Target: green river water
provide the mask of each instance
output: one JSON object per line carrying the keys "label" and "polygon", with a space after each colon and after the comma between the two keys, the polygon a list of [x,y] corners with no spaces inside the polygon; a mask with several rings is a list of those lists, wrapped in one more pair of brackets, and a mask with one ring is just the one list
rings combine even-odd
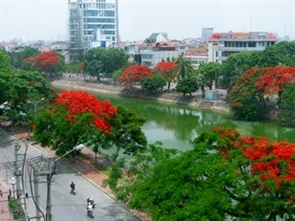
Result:
{"label": "green river water", "polygon": [[[163,103],[151,100],[143,100],[139,99],[122,97],[117,95],[89,91],[89,93],[96,95],[100,100],[109,100],[114,105],[124,105],[146,119],[148,121],[143,125],[142,129],[148,139],[148,143],[153,143],[157,141],[162,142],[164,148],[173,148],[185,151],[186,150],[191,149],[190,141],[194,139],[201,131],[213,129],[215,127],[220,126],[224,126],[232,129],[236,128],[241,134],[245,135],[264,136],[271,140],[276,141],[288,140],[290,142],[295,143],[295,129],[293,128],[281,127],[269,122],[253,122],[235,121],[230,118],[229,114],[221,112],[194,108],[184,105],[179,105],[167,103]],[[67,88],[59,88],[63,90]]]}
{"label": "green river water", "polygon": [[174,148],[182,150],[186,150],[191,148],[190,141],[196,137],[200,131],[212,129],[217,126],[223,126],[231,128],[235,128],[244,135],[265,136],[271,140],[278,141],[287,140],[290,142],[295,142],[295,129],[278,126],[272,123],[266,122],[253,122],[235,121],[230,118],[229,114],[210,110],[198,109],[184,105],[178,105],[167,103],[162,103],[155,101],[121,97],[116,95],[112,95],[101,93],[90,92],[95,94],[100,100],[110,100],[113,105],[123,104],[124,105],[147,120],[142,129],[147,137],[149,144],[158,141],[162,142],[164,147],[169,148]]}

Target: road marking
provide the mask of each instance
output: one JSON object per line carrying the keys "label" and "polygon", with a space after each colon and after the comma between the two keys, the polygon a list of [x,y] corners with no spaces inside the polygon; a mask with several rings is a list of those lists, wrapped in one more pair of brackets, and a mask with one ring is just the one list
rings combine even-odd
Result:
{"label": "road marking", "polygon": [[71,207],[73,208],[71,209],[76,210],[74,206]]}
{"label": "road marking", "polygon": [[65,199],[62,195],[62,199],[65,200]]}

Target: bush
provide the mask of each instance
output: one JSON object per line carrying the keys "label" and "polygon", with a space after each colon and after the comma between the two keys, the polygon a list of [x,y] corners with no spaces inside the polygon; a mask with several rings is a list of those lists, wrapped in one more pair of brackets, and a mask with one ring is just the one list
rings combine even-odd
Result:
{"label": "bush", "polygon": [[25,214],[22,207],[19,204],[18,206],[18,202],[17,199],[11,198],[8,203],[9,203],[9,207],[14,219],[16,220],[23,219],[25,218]]}

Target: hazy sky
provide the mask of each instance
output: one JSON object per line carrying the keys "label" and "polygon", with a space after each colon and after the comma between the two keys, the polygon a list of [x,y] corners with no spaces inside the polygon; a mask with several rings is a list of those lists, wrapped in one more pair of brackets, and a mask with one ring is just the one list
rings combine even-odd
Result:
{"label": "hazy sky", "polygon": [[[295,0],[185,0],[119,0],[119,31],[121,40],[143,40],[155,32],[166,32],[170,39],[196,38],[201,36],[201,31],[202,27],[213,27],[215,32],[227,32],[231,31],[236,32],[263,31],[276,33],[280,36],[289,35],[291,39],[295,39]],[[25,41],[30,40],[50,40],[65,39],[67,32],[68,4],[67,0],[0,0],[0,41],[8,41],[14,38],[21,38]]]}

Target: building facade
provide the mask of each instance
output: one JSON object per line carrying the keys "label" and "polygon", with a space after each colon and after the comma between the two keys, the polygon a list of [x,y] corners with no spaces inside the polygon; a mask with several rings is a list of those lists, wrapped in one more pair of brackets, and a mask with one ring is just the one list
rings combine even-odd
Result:
{"label": "building facade", "polygon": [[98,46],[106,48],[107,47],[116,46],[119,40],[118,25],[118,0],[68,0],[69,16],[68,26],[69,40],[69,48],[70,62],[78,62],[82,60],[83,54],[87,50],[92,47],[96,47]]}
{"label": "building facade", "polygon": [[275,44],[278,40],[273,33],[263,32],[236,32],[238,33],[231,32],[226,33],[213,33],[208,40],[208,62],[217,62],[221,63],[225,61],[228,56],[234,53],[245,51],[262,51],[268,46]]}
{"label": "building facade", "polygon": [[212,34],[213,34],[214,30],[212,27],[203,27],[202,30],[202,39],[203,41],[207,41]]}

